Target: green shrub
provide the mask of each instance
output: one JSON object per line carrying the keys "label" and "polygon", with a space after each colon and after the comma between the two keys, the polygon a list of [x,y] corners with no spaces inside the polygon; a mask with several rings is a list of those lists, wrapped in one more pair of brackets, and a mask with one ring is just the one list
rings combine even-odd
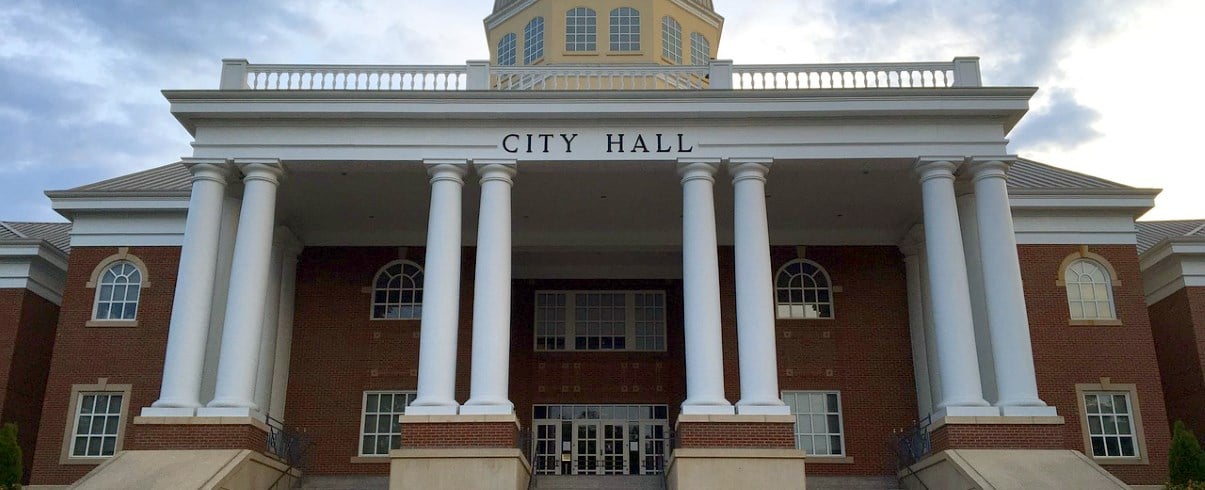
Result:
{"label": "green shrub", "polygon": [[[1196,438],[1182,421],[1177,421],[1174,426],[1173,435],[1169,455],[1169,467],[1170,471],[1168,488],[1202,488],[1205,484],[1205,454]],[[1172,487],[1172,485],[1190,485],[1186,487]]]}
{"label": "green shrub", "polygon": [[22,477],[22,452],[17,441],[17,425],[13,423],[7,423],[0,430],[0,490],[13,490],[21,488],[20,482]]}

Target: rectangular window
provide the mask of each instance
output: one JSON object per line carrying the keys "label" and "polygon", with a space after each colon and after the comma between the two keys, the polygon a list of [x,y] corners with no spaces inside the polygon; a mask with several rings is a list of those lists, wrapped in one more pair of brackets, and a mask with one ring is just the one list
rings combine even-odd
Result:
{"label": "rectangular window", "polygon": [[579,350],[586,351],[664,351],[666,347],[666,308],[664,291],[540,291],[536,293],[535,312],[535,351]]}
{"label": "rectangular window", "polygon": [[1084,392],[1086,419],[1093,456],[1097,458],[1138,458],[1138,445],[1133,417],[1132,406],[1128,392]]}
{"label": "rectangular window", "polygon": [[360,456],[388,456],[391,450],[401,448],[401,430],[399,417],[404,414],[406,408],[416,397],[415,392],[397,391],[367,391],[364,395],[360,444]]}
{"label": "rectangular window", "polygon": [[783,392],[783,400],[790,407],[792,415],[796,417],[795,430],[796,446],[810,456],[845,456],[844,446],[843,425],[839,392],[807,391]]}
{"label": "rectangular window", "polygon": [[120,429],[124,392],[80,392],[78,398],[70,454],[71,458],[95,458],[110,457],[115,453]]}

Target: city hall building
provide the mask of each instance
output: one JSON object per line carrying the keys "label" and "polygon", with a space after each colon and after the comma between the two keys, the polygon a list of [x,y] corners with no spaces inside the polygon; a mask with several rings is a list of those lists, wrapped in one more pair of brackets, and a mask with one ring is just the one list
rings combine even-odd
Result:
{"label": "city hall building", "polygon": [[[225,59],[217,89],[165,90],[173,114],[193,137],[193,155],[157,168],[46,195],[71,225],[0,223],[0,301],[22,318],[3,323],[11,337],[3,418],[20,419],[30,484],[107,488],[683,488],[1110,488],[1163,484],[1168,474],[1169,409],[1202,425],[1200,371],[1180,369],[1175,403],[1165,400],[1160,370],[1201,362],[1190,341],[1205,330],[1205,238],[1188,224],[1146,230],[1140,262],[1136,219],[1152,207],[1157,190],[1138,189],[1009,155],[1007,135],[1025,114],[1036,88],[985,86],[975,57],[944,62],[744,66],[715,58],[723,22],[708,0],[499,0],[485,22],[492,59],[451,66],[264,65]],[[1157,339],[1147,304],[1165,304],[1158,317],[1179,326]],[[1181,348],[1170,358],[1156,347]]]}

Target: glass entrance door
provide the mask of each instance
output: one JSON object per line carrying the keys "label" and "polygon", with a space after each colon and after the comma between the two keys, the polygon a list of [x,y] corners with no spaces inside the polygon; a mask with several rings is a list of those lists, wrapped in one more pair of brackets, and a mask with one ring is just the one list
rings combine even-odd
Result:
{"label": "glass entrance door", "polygon": [[533,461],[537,474],[560,475],[584,475],[659,474],[663,472],[668,448],[668,407],[655,405],[536,405],[533,411]]}

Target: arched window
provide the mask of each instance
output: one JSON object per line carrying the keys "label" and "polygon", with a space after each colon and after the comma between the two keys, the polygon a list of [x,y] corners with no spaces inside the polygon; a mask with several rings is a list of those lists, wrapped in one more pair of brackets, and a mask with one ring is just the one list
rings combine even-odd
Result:
{"label": "arched window", "polygon": [[567,11],[566,16],[566,51],[573,52],[588,52],[597,50],[597,20],[595,10],[583,7],[578,7]]}
{"label": "arched window", "polygon": [[789,319],[824,319],[833,318],[833,307],[831,281],[826,271],[816,263],[808,260],[798,259],[786,264],[778,271],[776,279],[776,318]]}
{"label": "arched window", "polygon": [[93,320],[132,320],[136,319],[142,284],[143,275],[139,267],[133,262],[126,260],[119,260],[109,265],[99,277],[96,285],[97,289]]}
{"label": "arched window", "polygon": [[623,52],[640,51],[640,14],[638,10],[628,7],[615,8],[610,13],[610,50]]}
{"label": "arched window", "polygon": [[682,43],[681,26],[676,20],[669,16],[664,16],[662,20],[662,45],[663,49],[662,56],[666,59],[675,64],[682,64]]}
{"label": "arched window", "polygon": [[544,54],[544,21],[543,17],[536,17],[527,24],[524,30],[525,37],[524,56],[524,63],[529,65],[542,58]]}
{"label": "arched window", "polygon": [[1111,274],[1107,267],[1100,262],[1089,258],[1080,258],[1071,261],[1064,269],[1064,281],[1066,287],[1071,320],[1111,320],[1116,318],[1113,300]]}
{"label": "arched window", "polygon": [[421,319],[423,271],[421,267],[411,261],[396,261],[387,265],[378,272],[374,280],[373,290],[372,319]]}
{"label": "arched window", "polygon": [[692,32],[690,37],[691,45],[691,64],[696,65],[705,65],[709,63],[710,59],[710,43],[707,38],[697,32]]}
{"label": "arched window", "polygon": [[501,38],[498,44],[498,49],[497,53],[498,65],[503,66],[512,66],[516,64],[517,56],[517,36],[513,33],[508,33]]}

